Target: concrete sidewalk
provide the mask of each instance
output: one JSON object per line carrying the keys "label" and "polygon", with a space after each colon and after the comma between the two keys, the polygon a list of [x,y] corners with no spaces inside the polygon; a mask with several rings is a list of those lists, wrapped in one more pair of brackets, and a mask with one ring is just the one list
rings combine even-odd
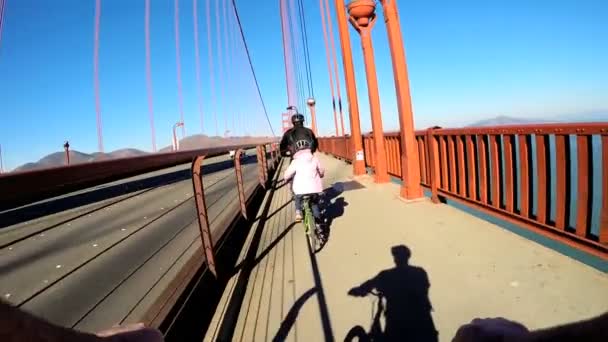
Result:
{"label": "concrete sidewalk", "polygon": [[[502,316],[522,322],[530,328],[538,328],[588,318],[608,310],[608,276],[604,273],[480,219],[446,205],[436,205],[426,201],[407,204],[398,199],[398,186],[394,184],[375,185],[368,176],[354,180],[348,177],[350,165],[326,156],[320,156],[327,170],[326,187],[332,186],[329,214],[333,219],[329,241],[317,255],[311,253],[301,224],[293,224],[293,206],[288,189],[282,186],[268,195],[242,252],[236,273],[228,284],[204,340],[265,341],[275,340],[302,341],[344,340],[353,327],[360,326],[369,332],[377,304],[376,296],[356,297],[348,295],[349,290],[371,280],[368,284],[381,288],[387,297],[389,316],[408,317],[417,322],[423,321],[422,316],[429,317],[428,300],[432,306],[431,316],[440,341],[450,341],[458,327],[476,317]],[[396,269],[391,251],[394,246],[404,246],[411,251],[410,266]],[[417,333],[431,335],[434,326],[416,324]],[[430,285],[427,299],[424,293],[427,279]]]}

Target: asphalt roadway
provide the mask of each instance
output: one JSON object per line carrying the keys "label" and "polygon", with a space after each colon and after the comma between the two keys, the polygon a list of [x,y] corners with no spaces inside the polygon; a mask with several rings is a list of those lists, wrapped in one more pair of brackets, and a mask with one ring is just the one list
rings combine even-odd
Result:
{"label": "asphalt roadway", "polygon": [[[4,299],[54,323],[87,331],[96,331],[119,323],[139,320],[201,244],[191,179],[183,179],[136,190],[124,194],[17,224],[0,230],[0,294]],[[234,167],[205,174],[203,178],[211,228],[214,236],[225,229],[219,225],[226,217],[233,216],[239,211],[238,197]],[[172,168],[81,191],[80,194],[161,175],[178,173],[189,169],[189,163]],[[250,195],[258,184],[258,168],[254,158],[249,158],[242,168],[245,192]],[[228,167],[227,156],[209,158],[206,164],[212,166],[218,163]],[[11,214],[3,211],[0,215]]]}

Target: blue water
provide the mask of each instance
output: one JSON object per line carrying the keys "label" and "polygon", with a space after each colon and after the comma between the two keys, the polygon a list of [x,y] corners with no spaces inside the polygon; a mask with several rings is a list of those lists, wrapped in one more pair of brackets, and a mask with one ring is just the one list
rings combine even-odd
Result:
{"label": "blue water", "polygon": [[[590,187],[591,196],[589,199],[591,203],[591,221],[590,234],[598,238],[602,201],[601,197],[602,181],[602,149],[600,136],[593,136],[591,142],[591,154],[590,158],[592,174],[592,179]],[[569,174],[570,203],[568,213],[568,228],[574,229],[576,225],[577,213],[578,177],[577,140],[573,134],[567,141],[567,147],[570,151]],[[553,223],[556,218],[557,201],[556,196],[556,181],[557,177],[556,166],[556,147],[555,136],[551,135],[549,139],[549,155],[550,181],[548,185],[549,213],[549,218]],[[530,157],[531,163],[529,170],[531,177],[529,186],[532,194],[532,200],[530,204],[530,212],[533,216],[537,216],[537,201],[538,195],[536,189],[538,182],[536,152],[536,137],[532,134],[530,142]],[[519,176],[520,161],[519,156],[519,140],[515,138],[514,143],[515,154],[514,159],[515,164],[514,179],[515,189],[519,189],[521,180]],[[505,189],[505,161],[503,151],[504,136],[501,136],[499,149],[501,158],[501,189]],[[514,198],[516,210],[520,210],[522,205],[518,194]],[[488,195],[491,200],[491,177],[488,181]],[[502,203],[506,203],[506,192],[501,191]],[[490,151],[488,157],[488,168],[491,176],[491,165],[490,161],[491,153]]]}

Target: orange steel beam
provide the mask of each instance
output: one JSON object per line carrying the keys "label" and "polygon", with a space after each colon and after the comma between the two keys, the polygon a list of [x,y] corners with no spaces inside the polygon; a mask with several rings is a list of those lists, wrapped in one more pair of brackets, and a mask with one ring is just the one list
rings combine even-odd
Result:
{"label": "orange steel beam", "polygon": [[365,174],[365,161],[363,149],[363,139],[361,134],[357,92],[356,87],[350,38],[346,16],[346,9],[343,0],[336,0],[335,2],[341,47],[344,74],[349,108],[350,127],[351,137],[350,136],[352,151],[356,154],[350,157],[352,158],[353,172],[354,175],[361,175]]}
{"label": "orange steel beam", "polygon": [[396,0],[379,0],[383,8],[389,43],[391,52],[399,116],[401,140],[401,153],[402,181],[401,196],[407,199],[414,199],[422,197],[423,193],[420,183],[420,175],[419,158],[415,149],[415,140],[413,116],[407,66],[406,58],[401,29],[397,9]]}
{"label": "orange steel beam", "polygon": [[385,183],[389,181],[385,143],[381,114],[376,72],[371,34],[371,30],[376,22],[375,9],[375,4],[373,0],[360,0],[349,3],[348,8],[350,17],[350,21],[353,26],[360,34],[364,58],[369,99],[375,150],[375,182],[380,183]]}

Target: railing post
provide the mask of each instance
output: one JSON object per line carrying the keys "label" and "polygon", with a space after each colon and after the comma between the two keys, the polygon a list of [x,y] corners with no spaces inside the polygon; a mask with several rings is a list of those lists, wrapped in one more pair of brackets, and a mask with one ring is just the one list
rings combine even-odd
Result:
{"label": "railing post", "polygon": [[199,227],[203,248],[205,252],[206,260],[209,269],[217,279],[217,274],[213,242],[210,230],[207,207],[206,205],[204,191],[202,176],[202,164],[205,156],[197,156],[192,163],[192,180],[195,200],[197,212]]}
{"label": "railing post", "polygon": [[265,189],[266,189],[265,173],[264,158],[263,153],[263,148],[262,146],[258,146],[256,147],[257,155],[257,159],[259,168],[258,169],[258,173],[260,185]]}
{"label": "railing post", "polygon": [[243,184],[242,169],[241,162],[240,158],[243,152],[243,149],[238,149],[235,154],[235,171],[237,183],[237,187],[238,191],[241,210],[241,212],[244,218],[247,219],[247,215],[245,199],[245,192]]}
{"label": "railing post", "polygon": [[266,144],[265,144],[261,146],[262,150],[262,156],[264,168],[263,167],[264,173],[264,182],[267,183],[268,179],[268,174],[269,168],[267,158],[267,151]]}
{"label": "railing post", "polygon": [[338,157],[337,156],[336,139],[337,138],[331,138],[331,143],[330,152],[334,157]]}
{"label": "railing post", "polygon": [[432,127],[427,130],[427,145],[428,153],[430,173],[430,181],[429,181],[432,193],[431,200],[434,203],[440,203],[438,194],[438,190],[440,179],[439,149],[435,134],[434,133],[435,129],[440,127]]}
{"label": "railing post", "polygon": [[272,168],[274,169],[276,168],[277,160],[277,154],[276,145],[275,143],[271,143],[271,148],[272,164]]}

